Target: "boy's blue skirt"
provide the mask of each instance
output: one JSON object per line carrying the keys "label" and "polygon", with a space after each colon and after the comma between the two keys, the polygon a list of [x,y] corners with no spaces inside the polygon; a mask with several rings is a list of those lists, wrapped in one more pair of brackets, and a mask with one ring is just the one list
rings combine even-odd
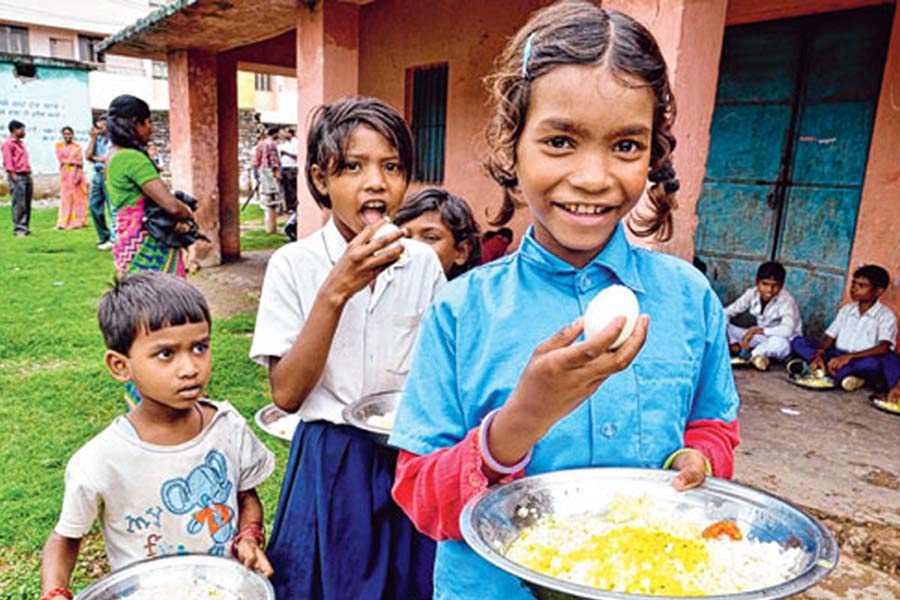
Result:
{"label": "boy's blue skirt", "polygon": [[294,437],[267,554],[275,572],[272,580],[278,600],[360,600],[373,599],[422,600],[432,598],[435,542],[419,533],[390,496],[398,451],[377,444],[364,433],[352,427],[318,421],[299,425]]}

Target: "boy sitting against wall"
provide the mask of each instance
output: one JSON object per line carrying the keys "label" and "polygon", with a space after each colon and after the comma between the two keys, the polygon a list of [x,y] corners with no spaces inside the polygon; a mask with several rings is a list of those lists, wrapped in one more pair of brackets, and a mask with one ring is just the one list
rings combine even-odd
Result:
{"label": "boy sitting against wall", "polygon": [[893,388],[900,379],[900,361],[893,351],[897,333],[897,321],[893,312],[878,301],[889,285],[889,273],[878,265],[866,265],[856,270],[853,274],[850,291],[851,301],[843,306],[827,330],[823,341],[819,343],[805,337],[798,337],[792,341],[792,350],[803,359],[788,362],[788,372],[798,374],[804,370],[806,361],[814,372],[824,370],[847,391],[855,391],[868,383],[879,389]]}
{"label": "boy sitting against wall", "polygon": [[802,334],[802,323],[797,303],[784,287],[786,273],[784,268],[780,263],[772,261],[762,264],[758,269],[754,286],[746,290],[740,297],[724,309],[728,320],[748,311],[757,323],[754,327],[744,328],[728,323],[727,328],[727,336],[732,356],[739,355],[748,357],[755,368],[762,371],[767,370],[772,359],[783,361],[790,355],[792,339]]}

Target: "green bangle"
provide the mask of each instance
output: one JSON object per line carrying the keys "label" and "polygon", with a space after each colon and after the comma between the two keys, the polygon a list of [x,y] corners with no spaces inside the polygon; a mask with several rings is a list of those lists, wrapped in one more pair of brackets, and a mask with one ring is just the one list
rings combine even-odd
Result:
{"label": "green bangle", "polygon": [[677,456],[689,451],[695,451],[700,452],[704,459],[706,471],[706,475],[712,475],[712,468],[710,460],[701,452],[699,450],[692,448],[682,448],[677,450],[670,455],[663,464],[661,468],[664,469],[669,469]]}

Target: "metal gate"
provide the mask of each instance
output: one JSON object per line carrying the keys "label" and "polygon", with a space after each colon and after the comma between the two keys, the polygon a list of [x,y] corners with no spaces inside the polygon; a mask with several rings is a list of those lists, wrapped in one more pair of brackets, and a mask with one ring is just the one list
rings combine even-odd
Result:
{"label": "metal gate", "polygon": [[788,272],[786,286],[799,302],[806,332],[820,335],[840,304],[851,253],[859,201],[892,20],[893,5],[872,8],[728,28],[725,34],[706,176],[698,207],[699,223],[696,238],[696,254],[707,263],[714,288],[726,304],[753,283],[757,266],[765,260],[779,260]]}

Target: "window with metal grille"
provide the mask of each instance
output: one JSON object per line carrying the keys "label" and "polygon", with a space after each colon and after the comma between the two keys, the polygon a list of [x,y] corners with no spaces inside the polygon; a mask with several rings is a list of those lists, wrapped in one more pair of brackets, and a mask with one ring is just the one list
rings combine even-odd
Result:
{"label": "window with metal grille", "polygon": [[260,91],[267,91],[267,92],[272,90],[272,84],[271,75],[267,74],[259,73],[255,73],[255,90]]}
{"label": "window with metal grille", "polygon": [[415,152],[415,166],[412,179],[418,182],[441,183],[444,178],[445,144],[446,128],[448,65],[445,63],[437,66],[419,67],[408,70],[407,81],[412,87],[411,93],[406,96],[411,99],[411,123]]}
{"label": "window with metal grille", "polygon": [[101,41],[104,38],[79,34],[78,38],[79,48],[79,56],[81,61],[93,63],[101,63],[105,62],[104,56],[95,50],[95,44]]}
{"label": "window with metal grille", "polygon": [[157,61],[153,60],[151,64],[151,71],[153,79],[164,80],[168,79],[168,67],[167,62],[163,61]]}
{"label": "window with metal grille", "polygon": [[4,52],[14,54],[21,54],[25,55],[29,54],[29,46],[28,29],[24,27],[20,27],[4,25],[0,25],[0,52]]}

